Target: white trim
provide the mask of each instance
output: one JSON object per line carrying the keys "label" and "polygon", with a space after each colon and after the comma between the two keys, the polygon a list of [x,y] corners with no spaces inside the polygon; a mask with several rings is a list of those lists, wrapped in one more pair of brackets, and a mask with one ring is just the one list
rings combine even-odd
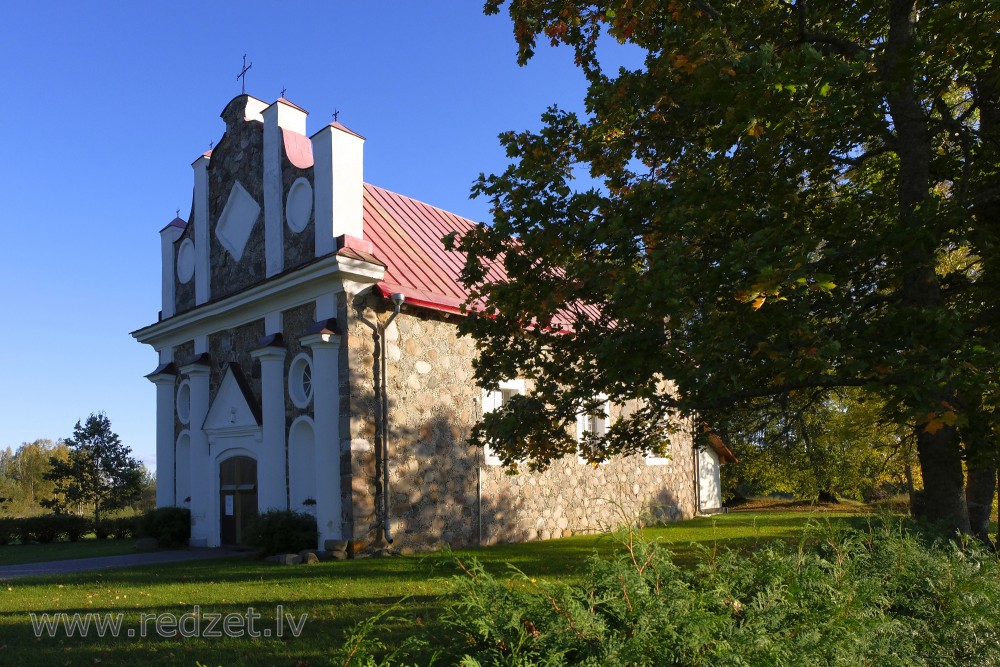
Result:
{"label": "white trim", "polygon": [[[289,367],[288,378],[288,394],[294,405],[300,409],[306,409],[313,400],[312,377],[312,359],[310,355],[304,352],[297,355],[292,361]],[[305,369],[308,369],[310,380],[310,386],[307,392],[304,386]]]}
{"label": "white trim", "polygon": [[265,317],[268,312],[281,311],[312,301],[329,292],[344,292],[348,286],[366,288],[382,279],[385,270],[381,267],[364,261],[331,255],[295,271],[287,272],[261,284],[133,332],[132,336],[141,343],[149,344],[156,348],[181,345],[196,336],[231,328]]}
{"label": "white trim", "polygon": [[667,449],[667,456],[657,456],[647,452],[644,457],[646,466],[669,466],[674,462],[671,453],[673,451],[674,445],[669,433],[667,433],[664,438],[667,442],[666,451]]}
{"label": "white trim", "polygon": [[[507,389],[516,391],[521,395],[526,394],[526,387],[524,379],[514,379],[516,380],[501,381],[495,390],[483,390],[482,399],[482,410],[483,414],[493,411],[502,405],[502,395],[501,390]],[[493,451],[489,444],[484,444],[484,463],[488,466],[497,466],[502,465],[502,460]]]}

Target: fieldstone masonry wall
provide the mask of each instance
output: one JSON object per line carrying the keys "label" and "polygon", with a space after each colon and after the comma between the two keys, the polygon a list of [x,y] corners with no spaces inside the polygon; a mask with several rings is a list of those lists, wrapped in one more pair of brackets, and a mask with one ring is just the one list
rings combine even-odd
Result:
{"label": "fieldstone masonry wall", "polygon": [[[213,299],[225,296],[262,281],[265,276],[264,230],[263,217],[263,122],[243,120],[247,99],[242,96],[234,99],[222,114],[227,130],[213,150],[208,170],[209,185],[210,255],[210,292]],[[262,209],[255,222],[241,257],[237,262],[223,246],[216,236],[217,224],[237,180]]]}
{"label": "fieldstone masonry wall", "polygon": [[[472,544],[543,539],[610,528],[646,513],[668,521],[688,517],[695,513],[693,469],[690,439],[674,437],[674,460],[666,465],[648,465],[642,457],[630,457],[593,468],[570,457],[558,462],[545,472],[507,475],[502,467],[484,465],[483,450],[469,446],[466,441],[481,409],[482,393],[473,380],[472,363],[475,351],[472,339],[459,337],[453,316],[423,311],[403,312],[386,331],[385,344],[389,412],[390,514],[395,547],[403,551]],[[385,301],[368,293],[356,298],[346,318],[345,335],[349,365],[350,416],[349,442],[343,444],[351,450],[353,532],[357,549],[381,547],[381,481],[377,478],[381,457],[377,441],[376,384],[380,369],[373,324],[385,321],[390,313]]]}
{"label": "fieldstone masonry wall", "polygon": [[264,320],[257,320],[238,327],[213,333],[208,338],[209,353],[212,364],[211,369],[209,395],[209,406],[213,403],[225,374],[228,363],[235,362],[241,370],[251,389],[256,406],[260,406],[261,396],[261,380],[259,370],[259,362],[254,361],[250,354],[264,334]]}

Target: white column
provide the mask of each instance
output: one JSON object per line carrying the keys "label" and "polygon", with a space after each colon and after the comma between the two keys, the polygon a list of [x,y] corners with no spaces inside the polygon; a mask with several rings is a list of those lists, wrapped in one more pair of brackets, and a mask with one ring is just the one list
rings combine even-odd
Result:
{"label": "white column", "polygon": [[209,186],[207,168],[210,160],[207,155],[199,158],[192,165],[195,173],[194,184],[194,214],[192,222],[194,224],[195,264],[195,304],[199,305],[206,302],[210,299],[210,247],[209,224]]}
{"label": "white column", "polygon": [[325,540],[342,539],[341,482],[339,363],[340,337],[335,332],[326,329],[299,339],[302,344],[312,349],[313,418],[315,433],[316,491],[316,514],[319,533],[319,548],[323,548]]}
{"label": "white column", "polygon": [[259,506],[262,511],[287,508],[285,446],[286,432],[284,364],[286,348],[274,345],[251,351],[252,358],[259,360],[261,365],[261,375],[263,434],[262,449],[258,464]]}
{"label": "white column", "polygon": [[156,507],[176,506],[174,475],[175,471],[175,404],[176,374],[172,364],[163,364],[152,373],[146,376],[156,387]]}
{"label": "white column", "polygon": [[178,225],[181,221],[177,219],[169,224],[160,231],[161,241],[161,319],[166,319],[174,315],[174,299],[175,291],[174,244],[183,232],[183,227]]}
{"label": "white column", "polygon": [[209,452],[208,435],[202,430],[209,408],[209,387],[210,367],[204,363],[193,363],[179,369],[190,379],[190,422],[189,429],[190,437],[191,505],[191,546],[219,546],[220,536],[217,528],[218,518],[218,509],[217,486],[212,479],[218,472]]}
{"label": "white column", "polygon": [[336,238],[342,235],[363,239],[363,146],[365,139],[338,123],[333,123],[312,136],[314,166],[315,256],[320,257],[336,251]]}

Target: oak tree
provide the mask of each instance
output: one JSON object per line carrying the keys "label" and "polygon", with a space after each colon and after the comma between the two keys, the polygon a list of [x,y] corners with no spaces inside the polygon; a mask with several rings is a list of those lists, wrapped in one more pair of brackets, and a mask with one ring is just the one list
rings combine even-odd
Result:
{"label": "oak tree", "polygon": [[[485,416],[473,440],[490,443],[505,461],[541,467],[577,448],[567,427],[598,404],[597,396],[640,405],[612,426],[589,455],[598,458],[656,448],[671,414],[679,412],[718,422],[755,399],[855,386],[878,395],[895,424],[912,424],[925,485],[924,515],[958,531],[970,531],[962,461],[967,457],[996,481],[998,317],[1000,188],[1000,66],[996,62],[1000,16],[996,2],[887,0],[833,2],[814,0],[605,0],[486,0],[487,14],[508,6],[521,64],[529,62],[540,40],[570,48],[589,85],[583,114],[552,107],[543,114],[541,129],[500,135],[511,162],[503,173],[481,176],[472,191],[492,202],[492,223],[445,241],[467,254],[462,278],[476,307],[461,327],[478,341],[477,381],[488,387],[516,374],[533,380],[534,391]],[[643,53],[643,66],[607,71],[599,57],[611,39]],[[498,281],[488,268],[502,261],[508,278]],[[940,268],[956,255],[966,258],[948,272]]]}

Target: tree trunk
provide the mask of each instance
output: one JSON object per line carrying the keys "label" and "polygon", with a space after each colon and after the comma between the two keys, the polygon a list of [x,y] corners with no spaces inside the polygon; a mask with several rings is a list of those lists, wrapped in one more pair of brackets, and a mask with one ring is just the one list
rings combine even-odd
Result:
{"label": "tree trunk", "polygon": [[[914,385],[919,386],[923,379],[933,375],[940,360],[939,356],[917,350],[934,350],[934,345],[925,345],[921,337],[928,336],[933,340],[934,313],[940,312],[942,300],[940,286],[935,273],[937,239],[923,218],[922,207],[929,200],[931,183],[930,166],[933,149],[927,115],[916,92],[913,78],[916,74],[908,61],[915,40],[916,12],[914,0],[891,0],[889,12],[889,27],[884,56],[880,62],[889,110],[895,131],[896,154],[899,160],[898,191],[900,214],[900,230],[907,234],[907,242],[900,255],[903,270],[901,296],[902,305],[915,335],[910,344],[909,362]],[[929,416],[917,420],[917,446],[924,482],[924,498],[913,509],[922,517],[940,524],[950,532],[969,532],[969,519],[965,499],[960,440],[956,429],[950,426],[927,430],[926,425],[942,407],[955,401],[947,391],[934,391],[914,399],[909,406],[916,414]]]}
{"label": "tree trunk", "polygon": [[997,490],[997,467],[988,465],[982,466],[975,466],[970,463],[967,478],[966,496],[971,529],[971,533],[985,544],[991,544],[989,533],[989,524],[993,501]]}
{"label": "tree trunk", "polygon": [[923,423],[917,427],[917,439],[918,455],[923,475],[924,488],[921,501],[913,506],[915,516],[938,524],[951,533],[970,533],[969,512],[966,504],[960,444],[957,431],[948,425],[933,433],[927,432]]}

